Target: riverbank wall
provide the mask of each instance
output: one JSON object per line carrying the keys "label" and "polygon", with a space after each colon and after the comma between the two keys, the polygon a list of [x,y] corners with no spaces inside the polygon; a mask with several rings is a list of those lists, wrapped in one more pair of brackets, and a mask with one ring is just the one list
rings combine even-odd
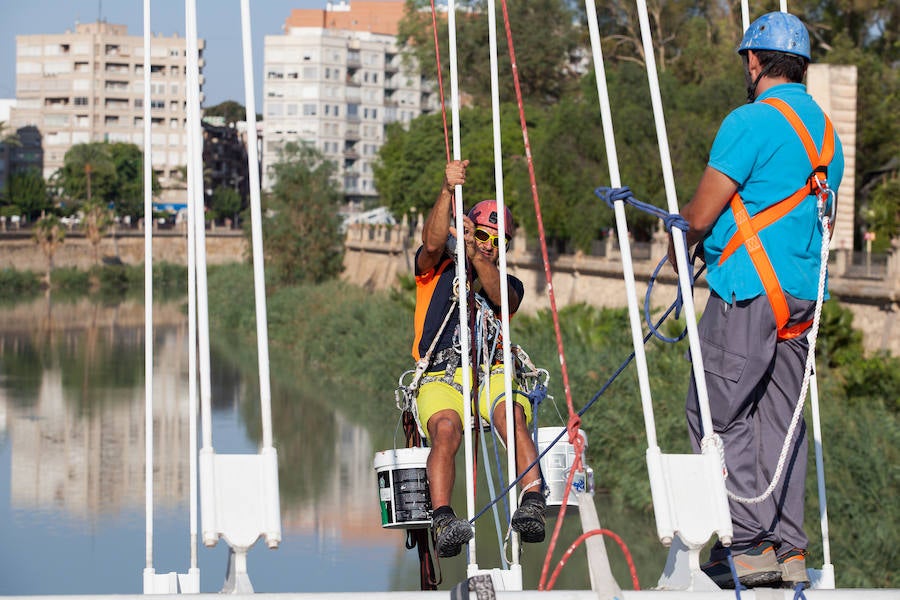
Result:
{"label": "riverbank wall", "polygon": [[[888,351],[900,357],[900,248],[878,258],[838,247],[831,251],[829,266],[829,292],[854,314],[854,327],[862,331],[866,352]],[[555,302],[558,309],[576,302],[599,307],[623,308],[627,303],[621,253],[616,235],[612,234],[595,242],[590,253],[549,253],[549,261]],[[392,226],[353,225],[349,228],[345,242],[344,277],[347,281],[375,290],[396,286],[401,276],[412,276],[414,256],[421,236],[421,221],[413,226],[404,223]],[[550,296],[541,253],[536,240],[526,239],[520,229],[507,256],[508,272],[523,281],[526,290],[520,313],[529,314],[550,308]],[[659,262],[667,254],[668,234],[659,230],[651,242],[630,244],[639,306],[643,307],[648,284]],[[675,300],[677,282],[669,265],[662,265],[652,291],[650,305],[657,315]],[[694,289],[694,302],[699,314],[705,306],[709,293],[705,279],[701,278]]]}
{"label": "riverbank wall", "polygon": [[[838,247],[830,252],[829,289],[854,315],[854,327],[862,331],[866,352],[887,351],[900,357],[900,248],[876,257]],[[421,234],[421,222],[411,225],[405,222],[397,225],[351,225],[346,232],[343,280],[373,290],[385,290],[397,287],[402,276],[412,277],[414,256]],[[590,252],[550,253],[549,257],[555,301],[558,309],[577,302],[600,307],[625,307],[627,299],[618,239],[612,234],[595,242]],[[549,293],[541,253],[536,240],[526,239],[521,229],[507,256],[509,273],[523,280],[526,291],[520,313],[529,314],[550,308]],[[0,268],[41,271],[47,269],[47,260],[28,231],[0,233]],[[139,229],[108,234],[97,247],[97,260],[106,263],[142,264],[144,257],[144,235]],[[241,231],[219,229],[206,231],[207,264],[222,264],[247,260],[249,253],[246,238]],[[658,231],[651,242],[631,245],[639,306],[643,306],[647,285],[660,259],[666,255],[667,235]],[[84,235],[74,232],[68,235],[54,257],[54,267],[90,268],[95,262],[94,249]],[[185,230],[162,230],[153,232],[153,261],[187,264],[187,240]],[[676,297],[676,281],[670,268],[664,264],[654,286],[650,304],[656,310],[669,306]],[[701,278],[694,291],[694,303],[701,312],[709,295],[705,280]]]}

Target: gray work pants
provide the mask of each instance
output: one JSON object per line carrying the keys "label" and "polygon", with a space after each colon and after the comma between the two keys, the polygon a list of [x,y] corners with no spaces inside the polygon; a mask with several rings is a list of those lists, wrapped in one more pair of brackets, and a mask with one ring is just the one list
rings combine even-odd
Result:
{"label": "gray work pants", "polygon": [[[764,492],[772,480],[791,419],[799,398],[808,348],[806,334],[791,340],[778,341],[772,308],[765,296],[729,304],[713,292],[698,326],[713,428],[723,441],[728,475],[725,486],[740,497],[753,498]],[[807,448],[805,423],[802,418],[796,429],[779,482],[769,498],[759,504],[746,504],[729,500],[734,532],[734,552],[741,552],[761,541],[773,541],[780,556],[792,548],[807,549],[808,540],[803,528]],[[702,433],[695,383],[692,376],[686,403],[687,418],[694,452],[699,452]],[[790,325],[812,319],[815,303],[786,296],[791,312]],[[722,558],[725,550],[717,543],[711,554],[712,561]]]}

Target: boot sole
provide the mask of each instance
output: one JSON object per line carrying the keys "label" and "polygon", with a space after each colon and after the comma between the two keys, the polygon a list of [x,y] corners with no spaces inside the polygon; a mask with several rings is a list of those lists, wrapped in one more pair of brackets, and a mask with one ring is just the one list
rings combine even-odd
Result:
{"label": "boot sole", "polygon": [[535,520],[530,519],[520,522],[512,521],[511,528],[519,534],[522,542],[529,543],[537,543],[542,542],[545,538],[545,528],[543,524]]}
{"label": "boot sole", "polygon": [[463,545],[472,539],[473,535],[471,530],[461,530],[451,532],[436,544],[438,552],[438,556],[444,558],[448,558],[456,556],[460,553]]}
{"label": "boot sole", "polygon": [[[758,587],[778,587],[782,582],[782,576],[779,572],[769,571],[763,571],[744,575],[739,577],[739,583],[747,588]],[[730,574],[721,574],[711,575],[707,573],[711,580],[722,589],[734,589],[734,581]]]}

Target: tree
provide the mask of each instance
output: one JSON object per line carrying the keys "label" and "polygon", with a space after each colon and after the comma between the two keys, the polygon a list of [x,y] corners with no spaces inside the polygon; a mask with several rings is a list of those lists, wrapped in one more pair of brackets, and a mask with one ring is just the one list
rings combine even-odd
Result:
{"label": "tree", "polygon": [[213,191],[210,207],[214,215],[213,218],[218,219],[231,219],[232,223],[237,223],[238,219],[238,214],[241,210],[242,206],[242,199],[239,193],[235,190],[228,187],[220,186]]}
{"label": "tree", "polygon": [[[509,2],[508,7],[522,94],[535,102],[551,104],[557,101],[576,77],[576,66],[580,58],[576,53],[579,41],[573,12],[564,0],[531,0],[527,2]],[[485,1],[463,3],[456,17],[457,63],[465,66],[459,70],[460,88],[473,96],[475,103],[481,106],[490,106],[489,30]],[[435,80],[437,72],[431,14],[422,0],[407,0],[406,13],[400,24],[398,39],[426,77]],[[497,24],[498,65],[501,102],[514,102],[515,98],[508,48],[503,26],[503,16],[498,4]],[[437,17],[441,61],[445,83],[449,81],[449,47],[446,17],[441,13]]]}
{"label": "tree", "polygon": [[285,145],[276,164],[272,166],[275,183],[266,200],[266,216],[263,221],[266,259],[280,281],[286,284],[306,282],[319,283],[337,276],[342,271],[342,237],[339,231],[340,221],[338,211],[343,197],[334,179],[335,167],[331,162],[325,161],[320,153],[310,146],[292,143]]}
{"label": "tree", "polygon": [[[115,180],[106,201],[113,204],[116,214],[121,217],[130,216],[133,223],[143,216],[144,208],[143,152],[137,145],[129,143],[111,143],[109,147],[109,154],[115,169]],[[160,185],[157,177],[154,172],[151,176],[151,187],[153,195],[159,192]]]}
{"label": "tree", "polygon": [[83,212],[82,225],[85,235],[92,247],[93,260],[95,264],[99,263],[99,245],[103,237],[113,222],[113,216],[110,210],[100,201],[96,200],[90,202],[86,202],[82,207]]}
{"label": "tree", "polygon": [[227,100],[216,105],[204,109],[204,116],[209,117],[211,116],[222,117],[227,125],[236,122],[246,121],[246,108],[241,104],[232,100]]}
{"label": "tree", "polygon": [[65,153],[63,169],[63,183],[66,194],[74,200],[91,202],[94,196],[102,199],[106,197],[115,180],[115,168],[109,153],[108,144],[97,142],[75,144]]}
{"label": "tree", "polygon": [[51,207],[47,193],[47,188],[43,178],[37,169],[30,169],[25,171],[11,173],[7,182],[7,191],[6,204],[18,209],[18,213],[26,217],[28,221],[33,221],[44,211]]}
{"label": "tree", "polygon": [[65,239],[66,228],[55,214],[47,214],[36,222],[34,230],[34,239],[39,245],[47,258],[48,264],[47,276],[46,277],[48,287],[51,287],[51,276],[54,265],[53,258],[60,245],[62,245]]}
{"label": "tree", "polygon": [[890,250],[892,240],[900,236],[900,180],[885,181],[874,189],[869,199],[867,207],[862,214],[868,229],[876,234],[874,246],[874,251],[883,251]]}

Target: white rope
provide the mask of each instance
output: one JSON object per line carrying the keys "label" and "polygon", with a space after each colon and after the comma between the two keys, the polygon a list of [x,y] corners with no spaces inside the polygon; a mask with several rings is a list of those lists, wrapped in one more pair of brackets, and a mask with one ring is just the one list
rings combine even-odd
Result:
{"label": "white rope", "polygon": [[[516,480],[517,473],[514,416],[513,408],[512,371],[509,367],[512,363],[510,344],[508,279],[507,262],[506,234],[512,224],[506,222],[506,213],[504,200],[501,137],[497,38],[496,33],[496,12],[494,0],[488,0],[489,47],[490,51],[492,116],[495,184],[495,193],[498,220],[497,227],[500,234],[499,261],[501,324],[503,339],[504,389],[506,398],[511,400],[505,403],[507,448],[507,484],[511,484]],[[519,547],[519,535],[512,535],[512,565],[518,565]],[[510,511],[514,512],[519,504],[514,495],[510,495]]]}
{"label": "white rope", "polygon": [[241,0],[242,49],[243,55],[245,102],[248,139],[247,147],[251,217],[252,258],[253,262],[255,307],[262,433],[262,448],[271,448],[273,444],[271,398],[268,343],[263,241],[259,172],[258,146],[251,34],[251,26],[249,0]]}
{"label": "white rope", "polygon": [[821,261],[815,312],[811,331],[808,335],[808,341],[809,345],[800,394],[789,428],[786,434],[777,465],[771,482],[766,490],[758,496],[753,498],[746,498],[737,495],[726,488],[729,498],[743,504],[757,504],[763,502],[772,494],[780,479],[797,425],[801,419],[809,384],[810,377],[815,365],[815,350],[823,302],[829,250],[829,234],[830,220],[828,214],[823,214],[821,222],[823,227],[820,261]]}
{"label": "white rope", "polygon": [[[642,322],[637,302],[637,294],[624,203],[621,199],[613,203],[622,264],[633,347],[648,445],[649,449],[658,448],[649,377],[643,338]],[[587,15],[601,116],[611,187],[616,188],[621,187],[621,181],[607,84],[595,4],[594,0],[585,0],[585,10]]]}
{"label": "white rope", "polygon": [[153,400],[153,324],[152,301],[153,294],[152,281],[152,180],[150,116],[149,112],[150,106],[150,0],[143,0],[143,50],[144,54],[143,69],[144,92],[143,133],[144,230],[145,340],[145,521],[145,567],[152,570],[153,564]]}

